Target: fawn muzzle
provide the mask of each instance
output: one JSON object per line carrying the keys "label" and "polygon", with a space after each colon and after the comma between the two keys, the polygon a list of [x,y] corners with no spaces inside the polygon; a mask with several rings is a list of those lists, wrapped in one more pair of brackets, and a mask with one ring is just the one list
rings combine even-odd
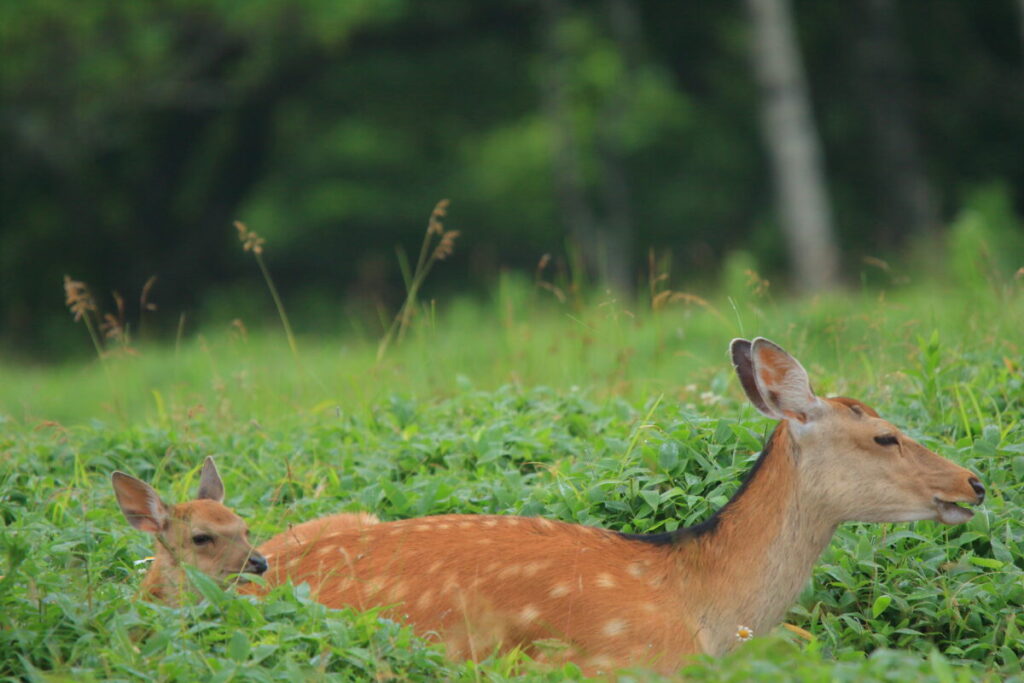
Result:
{"label": "fawn muzzle", "polygon": [[268,563],[265,557],[258,553],[253,552],[248,559],[245,569],[246,572],[254,574],[261,575],[267,571],[268,567]]}
{"label": "fawn muzzle", "polygon": [[983,503],[985,499],[986,490],[983,484],[975,477],[971,477],[968,481],[971,487],[977,495],[977,504]]}

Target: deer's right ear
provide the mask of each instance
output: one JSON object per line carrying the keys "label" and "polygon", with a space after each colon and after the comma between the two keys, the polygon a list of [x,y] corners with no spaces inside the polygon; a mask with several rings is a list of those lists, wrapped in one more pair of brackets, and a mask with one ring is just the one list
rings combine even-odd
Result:
{"label": "deer's right ear", "polygon": [[752,341],[749,353],[754,377],[760,395],[768,408],[780,419],[790,419],[802,424],[816,419],[822,412],[822,402],[816,397],[810,384],[807,372],[797,360],[774,342],[758,337]]}
{"label": "deer's right ear", "polygon": [[140,530],[150,533],[158,533],[165,528],[168,515],[167,507],[152,487],[141,480],[116,470],[112,475],[112,483],[118,502],[123,514],[132,526]]}
{"label": "deer's right ear", "polygon": [[754,370],[751,355],[752,341],[736,337],[730,344],[730,350],[733,364],[744,391],[750,401],[758,411],[768,417],[775,419],[781,419],[785,417],[770,407],[761,394],[754,375]]}

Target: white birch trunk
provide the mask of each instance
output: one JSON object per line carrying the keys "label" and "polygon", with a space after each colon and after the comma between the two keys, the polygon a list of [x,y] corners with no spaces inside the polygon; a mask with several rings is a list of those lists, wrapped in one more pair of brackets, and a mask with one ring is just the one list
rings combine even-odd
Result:
{"label": "white birch trunk", "polygon": [[771,162],[783,227],[797,286],[801,291],[812,292],[835,287],[838,282],[838,255],[817,134],[810,106],[802,64],[797,47],[788,0],[746,0],[752,23],[754,69],[760,92],[763,128]]}

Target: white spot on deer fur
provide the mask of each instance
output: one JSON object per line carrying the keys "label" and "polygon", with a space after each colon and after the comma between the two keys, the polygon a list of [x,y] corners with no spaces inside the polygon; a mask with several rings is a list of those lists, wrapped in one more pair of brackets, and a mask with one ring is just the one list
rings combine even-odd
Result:
{"label": "white spot on deer fur", "polygon": [[632,563],[627,566],[627,572],[632,576],[636,578],[640,578],[647,571],[641,564],[637,563]]}
{"label": "white spot on deer fur", "polygon": [[550,564],[548,561],[534,561],[536,562],[531,562],[523,566],[523,574],[528,577],[532,577]]}
{"label": "white spot on deer fur", "polygon": [[493,528],[493,527],[497,526],[498,522],[493,519],[489,519],[484,522],[484,526]]}
{"label": "white spot on deer fur", "polygon": [[445,530],[449,529],[451,525],[448,523],[441,523],[436,526],[437,529],[441,530]]}
{"label": "white spot on deer fur", "polygon": [[498,576],[501,578],[509,578],[514,576],[518,574],[522,571],[522,566],[515,564],[511,564],[504,567],[499,571]]}
{"label": "white spot on deer fur", "polygon": [[391,600],[396,602],[402,599],[408,591],[408,585],[404,582],[399,582],[390,588],[389,595]]}
{"label": "white spot on deer fur", "polygon": [[526,604],[520,611],[518,615],[519,621],[524,624],[527,624],[537,619],[540,615],[540,611],[532,604]]}
{"label": "white spot on deer fur", "polygon": [[567,595],[572,591],[569,585],[565,583],[558,583],[552,587],[549,591],[549,596],[553,598],[563,597]]}
{"label": "white spot on deer fur", "polygon": [[416,602],[416,607],[421,610],[425,610],[433,601],[433,590],[428,589],[420,595]]}
{"label": "white spot on deer fur", "polygon": [[625,620],[621,619],[612,619],[607,621],[602,628],[602,633],[607,636],[614,637],[623,634],[627,628],[627,624]]}
{"label": "white spot on deer fur", "polygon": [[418,531],[427,531],[431,529],[433,527],[429,524],[422,523],[420,524],[415,525],[414,529]]}
{"label": "white spot on deer fur", "polygon": [[317,556],[325,556],[331,553],[335,549],[330,546],[326,545],[317,550]]}
{"label": "white spot on deer fur", "polygon": [[467,529],[473,526],[474,525],[470,522],[464,521],[458,523],[458,527],[461,529]]}
{"label": "white spot on deer fur", "polygon": [[545,518],[538,518],[538,523],[545,528],[549,529],[555,527],[554,523],[549,520]]}
{"label": "white spot on deer fur", "polygon": [[598,574],[595,580],[596,586],[602,588],[614,588],[618,585],[616,580],[611,574],[604,572]]}
{"label": "white spot on deer fur", "polygon": [[491,539],[487,537],[480,537],[475,541],[479,544],[483,545],[487,545],[492,543],[492,539]]}
{"label": "white spot on deer fur", "polygon": [[437,560],[430,565],[426,570],[427,573],[433,573],[439,570],[443,564],[443,561]]}
{"label": "white spot on deer fur", "polygon": [[658,607],[652,603],[642,603],[640,606],[642,610],[651,613],[655,613],[659,611]]}
{"label": "white spot on deer fur", "polygon": [[520,523],[518,518],[512,517],[507,517],[506,520],[507,524],[511,526],[516,526]]}
{"label": "white spot on deer fur", "polygon": [[610,657],[604,656],[597,656],[591,658],[587,663],[599,673],[603,673],[611,669],[614,665],[613,661]]}

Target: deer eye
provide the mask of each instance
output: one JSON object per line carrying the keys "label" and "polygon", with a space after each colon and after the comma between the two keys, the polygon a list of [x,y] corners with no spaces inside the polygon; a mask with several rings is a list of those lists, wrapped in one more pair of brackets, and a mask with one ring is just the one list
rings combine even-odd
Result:
{"label": "deer eye", "polygon": [[197,534],[192,537],[192,541],[195,545],[200,546],[208,544],[213,542],[213,537],[209,534]]}
{"label": "deer eye", "polygon": [[874,437],[874,441],[878,444],[883,446],[887,446],[896,445],[899,443],[897,436],[891,434]]}

